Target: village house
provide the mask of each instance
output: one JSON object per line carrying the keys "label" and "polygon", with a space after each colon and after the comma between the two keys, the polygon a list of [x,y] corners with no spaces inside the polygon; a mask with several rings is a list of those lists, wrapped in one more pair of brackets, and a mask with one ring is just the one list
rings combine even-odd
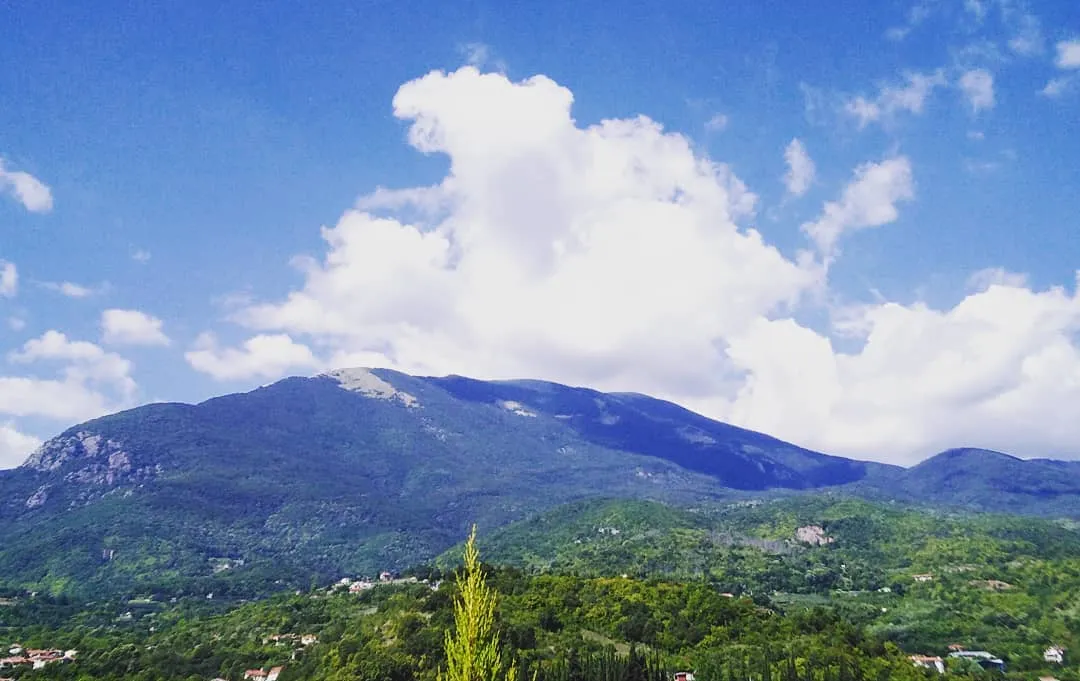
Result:
{"label": "village house", "polygon": [[254,681],[276,681],[285,667],[281,666],[275,666],[266,671],[259,669],[246,670],[244,674],[244,679]]}
{"label": "village house", "polygon": [[352,583],[349,587],[349,593],[356,594],[367,590],[373,588],[375,584],[366,580],[360,580]]}
{"label": "village house", "polygon": [[971,660],[976,662],[985,669],[990,669],[1004,672],[1005,668],[1005,664],[1003,660],[986,651],[970,651],[962,650],[949,653],[949,657]]}
{"label": "village house", "polygon": [[1055,645],[1047,648],[1044,652],[1044,661],[1048,663],[1059,664],[1063,664],[1064,658],[1064,648]]}
{"label": "village house", "polygon": [[941,657],[935,656],[915,655],[911,655],[910,658],[914,665],[918,667],[936,670],[940,674],[945,674],[945,666],[944,661]]}
{"label": "village house", "polygon": [[913,581],[922,583],[928,582],[933,580],[933,573],[926,573],[924,574],[917,574],[913,575]]}
{"label": "village house", "polygon": [[41,669],[52,662],[65,662],[74,660],[77,655],[77,650],[64,651],[56,649],[28,649],[24,651],[21,647],[16,645],[11,647],[12,650],[18,648],[21,654],[0,658],[0,669],[28,666],[34,669]]}
{"label": "village house", "polygon": [[694,681],[695,678],[693,672],[676,672],[673,676],[673,681]]}

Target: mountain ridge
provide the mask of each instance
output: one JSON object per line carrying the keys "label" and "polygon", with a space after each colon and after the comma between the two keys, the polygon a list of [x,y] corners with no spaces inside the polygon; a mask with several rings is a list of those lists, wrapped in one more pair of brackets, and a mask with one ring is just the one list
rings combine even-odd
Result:
{"label": "mountain ridge", "polygon": [[[1068,481],[1077,463],[1021,460],[966,453],[935,457],[909,469],[821,454],[766,435],[711,420],[674,404],[640,395],[615,394],[539,381],[486,382],[464,377],[419,377],[386,370],[340,369],[313,377],[290,377],[248,392],[219,396],[194,405],[158,402],[78,424],[43,444],[20,468],[0,472],[0,573],[20,583],[61,590],[68,584],[121,586],[189,574],[208,576],[211,561],[227,556],[254,564],[268,560],[280,572],[325,576],[404,567],[433,558],[460,539],[471,523],[495,529],[566,503],[602,497],[656,501],[678,507],[822,491],[876,499],[1080,518],[1080,485]],[[963,463],[980,456],[977,470]],[[43,540],[60,537],[58,549]]]}

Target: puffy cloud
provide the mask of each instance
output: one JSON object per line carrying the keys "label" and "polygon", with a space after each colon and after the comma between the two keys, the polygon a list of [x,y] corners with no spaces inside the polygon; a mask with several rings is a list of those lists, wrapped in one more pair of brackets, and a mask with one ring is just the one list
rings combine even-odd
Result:
{"label": "puffy cloud", "polygon": [[1044,96],[1052,98],[1057,98],[1064,94],[1072,85],[1073,79],[1069,77],[1056,77],[1049,80],[1044,87],[1039,93]]}
{"label": "puffy cloud", "polygon": [[1055,63],[1058,68],[1063,69],[1080,69],[1080,39],[1072,39],[1058,42],[1056,46],[1056,56]]}
{"label": "puffy cloud", "polygon": [[103,415],[119,407],[121,403],[111,401],[106,395],[84,382],[72,377],[60,379],[48,379],[24,376],[0,376],[0,414],[15,416],[37,416],[67,422],[81,421]]}
{"label": "puffy cloud", "polygon": [[1029,57],[1043,53],[1045,46],[1045,42],[1040,21],[1035,15],[1022,11],[1017,11],[1013,8],[1007,8],[1014,11],[1006,11],[1005,19],[1013,33],[1011,38],[1006,42],[1011,52],[1024,57]]}
{"label": "puffy cloud", "polygon": [[20,350],[12,351],[8,356],[10,362],[25,364],[43,361],[62,361],[67,363],[65,373],[68,378],[83,382],[95,382],[108,384],[116,388],[126,397],[133,395],[136,389],[135,381],[131,377],[132,363],[115,353],[107,352],[97,345],[87,341],[73,341],[60,331],[50,330],[39,337],[27,341]]}
{"label": "puffy cloud", "polygon": [[932,15],[932,4],[925,2],[917,2],[909,8],[903,25],[892,27],[886,31],[885,35],[887,39],[898,42],[904,39],[916,28]]}
{"label": "puffy cloud", "polygon": [[193,368],[218,380],[244,380],[254,378],[277,379],[292,370],[316,368],[320,364],[307,346],[296,343],[286,334],[259,335],[245,341],[241,348],[220,348],[215,335],[205,332],[197,340],[194,349],[185,353],[185,358]]}
{"label": "puffy cloud", "polygon": [[148,262],[151,258],[151,254],[148,250],[142,249],[137,249],[131,254],[131,258],[135,261],[139,263],[144,263]]}
{"label": "puffy cloud", "polygon": [[963,73],[959,80],[959,87],[966,98],[974,113],[984,109],[994,108],[995,100],[993,75],[984,69],[972,69]]}
{"label": "puffy cloud", "polygon": [[18,286],[18,273],[15,264],[6,261],[0,260],[0,297],[12,298],[17,294]]}
{"label": "puffy cloud", "polygon": [[65,281],[63,282],[42,282],[41,286],[49,290],[54,291],[70,298],[80,299],[89,297],[95,293],[95,289],[75,283]]}
{"label": "puffy cloud", "polygon": [[729,116],[722,113],[715,113],[705,122],[705,129],[710,132],[720,132],[726,129],[730,122]]}
{"label": "puffy cloud", "polygon": [[712,416],[826,451],[881,460],[912,461],[947,446],[971,444],[1010,449],[1021,455],[1076,455],[1080,432],[1080,350],[1074,340],[1080,320],[1080,300],[1060,287],[1034,292],[1021,276],[994,269],[973,275],[969,294],[950,308],[880,301],[832,309],[833,323],[818,329],[800,321],[820,290],[838,238],[849,231],[888,224],[914,193],[911,164],[902,156],[862,165],[818,219],[803,226],[825,258],[802,253],[787,257],[742,223],[752,220],[755,198],[726,166],[695,154],[689,141],[642,117],[579,127],[571,117],[572,93],[544,77],[517,82],[466,68],[453,73],[433,73],[402,86],[393,102],[396,115],[410,122],[409,141],[417,150],[449,157],[449,174],[436,186],[376,191],[321,232],[327,248],[322,256],[297,258],[304,283],[280,300],[242,302],[233,319],[258,334],[237,348],[222,348],[209,336],[187,356],[193,367],[221,378],[274,377],[295,368],[354,365],[385,366],[422,374],[456,373],[486,378],[534,377],[611,390],[633,390],[671,399]]}
{"label": "puffy cloud", "polygon": [[0,413],[12,416],[36,416],[65,421],[88,419],[131,405],[138,387],[131,376],[132,364],[121,356],[105,351],[94,343],[72,340],[59,331],[51,330],[39,337],[28,340],[21,348],[8,353],[8,362],[28,369],[53,364],[60,365],[59,376],[45,379],[39,375],[0,375]]}
{"label": "puffy cloud", "polygon": [[12,422],[0,423],[0,469],[8,469],[16,467],[22,463],[41,443],[40,439],[18,431]]}
{"label": "puffy cloud", "polygon": [[845,112],[858,120],[861,129],[871,123],[891,120],[897,113],[904,112],[921,115],[927,100],[936,88],[945,86],[947,82],[943,70],[939,69],[929,74],[913,72],[903,73],[904,80],[903,84],[880,84],[878,95],[873,100],[859,95],[847,101],[844,106]]}
{"label": "puffy cloud", "polygon": [[907,463],[945,447],[964,444],[1002,448],[1026,455],[1076,456],[1075,439],[1080,433],[1074,408],[1080,398],[1080,351],[1073,340],[1080,324],[1080,298],[1058,287],[1036,293],[1014,281],[989,285],[946,311],[919,304],[907,306],[891,303],[866,306],[854,312],[845,329],[860,334],[864,344],[858,352],[838,352],[827,337],[786,320],[761,321],[747,336],[732,343],[734,356],[749,376],[729,413],[739,423],[829,451]]}
{"label": "puffy cloud", "polygon": [[822,215],[815,221],[804,224],[802,228],[814,241],[822,253],[828,254],[832,252],[839,237],[846,231],[880,226],[895,221],[899,215],[897,203],[914,198],[914,186],[910,161],[905,157],[899,156],[876,163],[865,163],[856,168],[853,179],[844,190],[840,200],[826,203]]}
{"label": "puffy cloud", "polygon": [[102,313],[101,324],[103,331],[103,340],[106,344],[117,345],[170,345],[170,340],[162,330],[163,324],[162,320],[137,310],[107,309]]}
{"label": "puffy cloud", "polygon": [[33,212],[49,212],[53,206],[53,199],[50,189],[38,179],[26,172],[7,169],[5,161],[0,157],[0,193],[7,193],[20,202],[26,210]]}
{"label": "puffy cloud", "polygon": [[336,353],[378,353],[382,361],[425,373],[461,370],[484,376],[531,375],[542,365],[548,377],[610,385],[614,374],[641,377],[676,374],[698,384],[700,373],[722,371],[726,360],[718,349],[725,335],[793,302],[820,279],[817,269],[788,260],[757,233],[735,223],[751,215],[756,199],[727,167],[696,155],[690,142],[643,117],[578,128],[570,114],[572,93],[543,76],[515,84],[503,77],[466,68],[450,74],[436,72],[402,86],[394,101],[395,114],[412,122],[408,138],[419,151],[447,153],[451,160],[451,174],[437,187],[380,193],[360,203],[370,209],[418,201],[398,213],[421,213],[417,222],[355,209],[322,234],[329,248],[325,259],[302,261],[306,284],[280,302],[250,305],[236,318],[253,329],[311,335]]}
{"label": "puffy cloud", "polygon": [[795,196],[801,196],[807,192],[813,181],[815,174],[815,166],[803,143],[796,138],[789,143],[785,150],[784,156],[787,167],[787,171],[784,177],[784,182],[788,192]]}

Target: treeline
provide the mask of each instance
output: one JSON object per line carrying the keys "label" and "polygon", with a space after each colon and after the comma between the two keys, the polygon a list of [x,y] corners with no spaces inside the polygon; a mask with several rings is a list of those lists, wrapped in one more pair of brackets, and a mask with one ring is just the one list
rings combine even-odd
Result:
{"label": "treeline", "polygon": [[[498,598],[491,623],[503,657],[515,663],[522,680],[587,681],[606,679],[651,679],[676,671],[696,671],[697,681],[769,681],[926,680],[926,673],[912,666],[900,649],[877,640],[830,608],[803,609],[784,614],[742,598],[726,598],[706,585],[574,576],[528,576],[516,570],[485,567],[482,571]],[[109,612],[89,606],[57,627],[23,627],[9,633],[10,638],[32,647],[78,648],[77,662],[13,674],[26,678],[83,680],[225,679],[241,681],[243,670],[285,665],[280,681],[318,680],[339,681],[435,681],[447,663],[444,634],[455,629],[454,603],[462,590],[452,577],[437,592],[425,585],[376,588],[362,595],[319,593],[282,596],[216,613],[211,602],[193,600],[144,611],[129,622],[116,620],[124,604]],[[319,643],[306,647],[269,641],[273,634],[315,634]]]}

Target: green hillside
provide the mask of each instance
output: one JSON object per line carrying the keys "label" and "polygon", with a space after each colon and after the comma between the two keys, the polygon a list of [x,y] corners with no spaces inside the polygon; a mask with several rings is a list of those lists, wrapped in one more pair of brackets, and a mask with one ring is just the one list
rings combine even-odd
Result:
{"label": "green hillside", "polygon": [[[662,576],[711,584],[713,589],[791,608],[826,604],[908,650],[942,652],[950,643],[989,648],[1034,665],[1048,644],[1080,645],[1080,534],[1073,526],[1040,519],[995,515],[950,513],[836,498],[802,496],[768,502],[676,509],[658,504],[621,500],[593,501],[570,505],[483,536],[479,542],[491,560],[520,566],[531,572],[591,575]],[[796,540],[797,529],[818,525],[827,544],[813,545]],[[450,565],[456,553],[448,552],[441,560]],[[916,581],[914,575],[932,575],[929,582]]]}

